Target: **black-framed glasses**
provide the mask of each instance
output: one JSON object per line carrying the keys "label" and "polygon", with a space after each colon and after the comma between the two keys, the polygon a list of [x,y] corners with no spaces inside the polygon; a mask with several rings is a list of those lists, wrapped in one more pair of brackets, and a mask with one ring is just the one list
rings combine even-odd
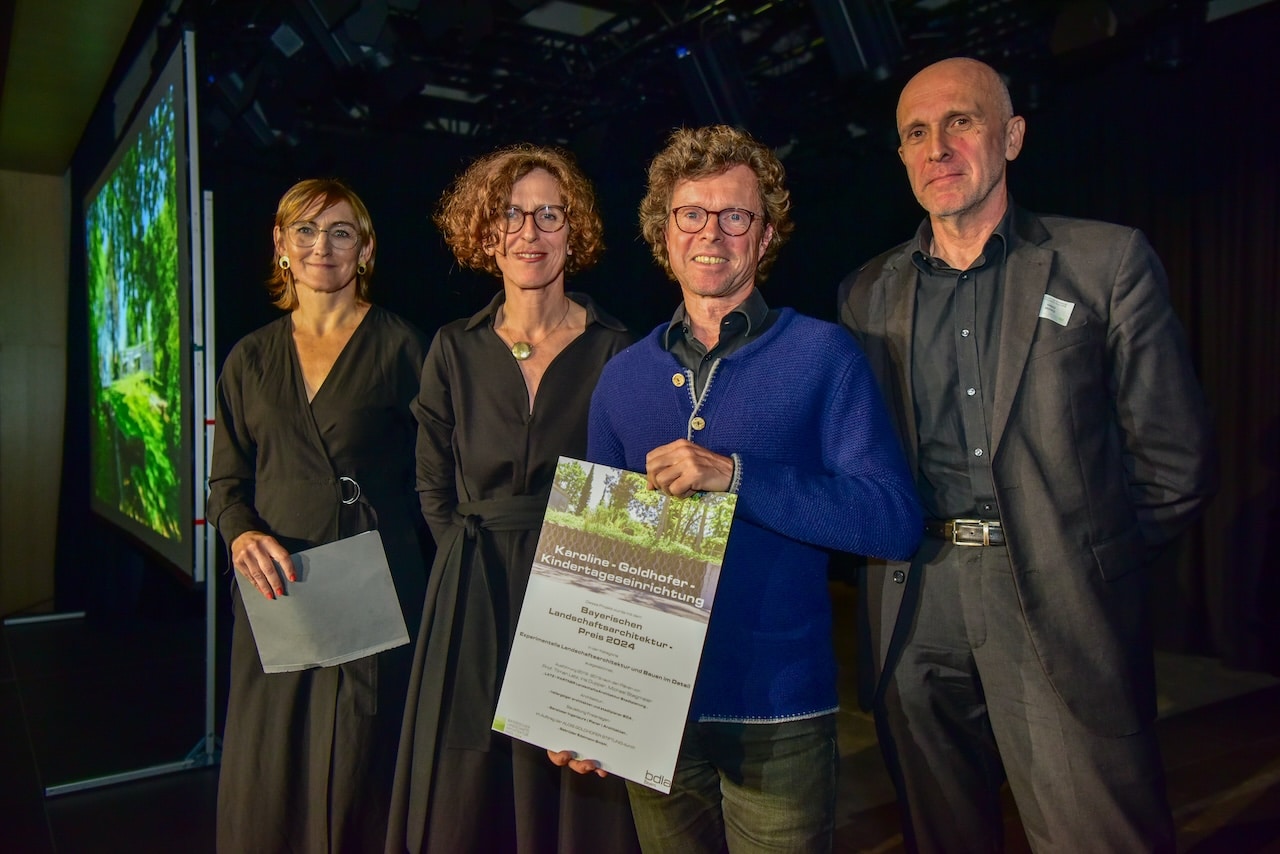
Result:
{"label": "black-framed glasses", "polygon": [[311,223],[296,223],[288,227],[296,245],[305,248],[313,247],[317,242],[321,233],[328,234],[330,246],[337,250],[347,250],[356,246],[359,240],[359,234],[353,226],[346,224],[339,224],[327,229],[322,229]]}
{"label": "black-framed glasses", "polygon": [[672,214],[678,228],[685,233],[699,233],[705,228],[712,215],[716,217],[721,231],[730,236],[741,236],[749,231],[755,218],[762,215],[742,208],[729,208],[718,211],[709,211],[699,206],[687,205],[672,209]]}
{"label": "black-framed glasses", "polygon": [[511,205],[506,208],[501,217],[506,233],[513,234],[522,230],[526,217],[532,217],[534,224],[538,230],[547,233],[554,233],[559,231],[567,224],[568,218],[564,207],[560,205],[543,205],[531,211],[525,211],[517,205]]}

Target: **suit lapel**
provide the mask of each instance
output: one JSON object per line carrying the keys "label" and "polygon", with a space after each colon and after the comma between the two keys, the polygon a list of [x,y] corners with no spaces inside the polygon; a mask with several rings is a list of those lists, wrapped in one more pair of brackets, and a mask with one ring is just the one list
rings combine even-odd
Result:
{"label": "suit lapel", "polygon": [[997,452],[1022,378],[1039,319],[1039,313],[1052,268],[1053,252],[1035,245],[1048,236],[1037,219],[1018,211],[1015,220],[1015,241],[1009,253],[1005,267],[997,373],[992,416],[992,453]]}
{"label": "suit lapel", "polygon": [[[882,388],[891,414],[897,421],[910,471],[914,480],[918,467],[918,432],[913,401],[912,366],[912,343],[918,274],[910,261],[910,245],[887,265],[881,279],[883,283],[884,348],[882,357],[888,361],[875,373],[888,381],[896,380],[891,387]],[[901,606],[906,585],[901,582],[890,582],[887,576],[901,565],[875,566],[867,574],[878,595],[869,596],[869,602],[880,602],[879,613],[870,613],[870,639],[874,647],[874,660],[878,668],[877,691],[882,687],[885,668],[896,626],[902,614]]]}
{"label": "suit lapel", "polygon": [[908,252],[904,251],[888,265],[885,278],[884,305],[885,318],[886,358],[892,362],[879,376],[896,376],[900,378],[896,399],[889,402],[899,423],[901,433],[904,437],[904,448],[912,474],[916,474],[918,462],[918,433],[913,404],[912,338],[916,301],[917,271],[910,261]]}

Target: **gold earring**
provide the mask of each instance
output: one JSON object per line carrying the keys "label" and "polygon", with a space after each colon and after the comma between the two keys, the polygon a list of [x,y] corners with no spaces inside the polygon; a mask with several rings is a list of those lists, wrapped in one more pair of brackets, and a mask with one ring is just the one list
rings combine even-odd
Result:
{"label": "gold earring", "polygon": [[286,271],[290,269],[290,261],[288,256],[283,255],[278,259],[278,264],[281,269]]}
{"label": "gold earring", "polygon": [[366,274],[367,270],[367,266],[363,261],[358,264],[357,270],[358,274],[362,276]]}

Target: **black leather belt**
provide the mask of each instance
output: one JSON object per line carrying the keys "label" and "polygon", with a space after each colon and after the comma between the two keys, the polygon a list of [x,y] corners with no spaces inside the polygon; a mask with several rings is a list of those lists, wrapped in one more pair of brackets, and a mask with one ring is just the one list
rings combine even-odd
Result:
{"label": "black leather belt", "polygon": [[951,520],[927,520],[924,527],[926,534],[948,541],[958,546],[1003,546],[1005,542],[1003,530],[999,520],[969,519],[953,519]]}

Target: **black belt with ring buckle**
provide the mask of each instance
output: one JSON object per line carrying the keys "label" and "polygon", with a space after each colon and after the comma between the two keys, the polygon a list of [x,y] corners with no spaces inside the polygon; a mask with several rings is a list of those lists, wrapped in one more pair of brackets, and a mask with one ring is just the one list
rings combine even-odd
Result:
{"label": "black belt with ring buckle", "polygon": [[1000,521],[979,519],[952,519],[950,520],[926,520],[924,528],[928,535],[948,541],[957,546],[1002,546],[1006,543]]}
{"label": "black belt with ring buckle", "polygon": [[[345,476],[340,476],[339,482],[341,493],[341,502],[345,505],[350,505],[355,503],[359,498],[361,494],[361,489],[359,483],[352,478]],[[346,498],[348,491],[348,483],[353,493],[350,498]]]}

